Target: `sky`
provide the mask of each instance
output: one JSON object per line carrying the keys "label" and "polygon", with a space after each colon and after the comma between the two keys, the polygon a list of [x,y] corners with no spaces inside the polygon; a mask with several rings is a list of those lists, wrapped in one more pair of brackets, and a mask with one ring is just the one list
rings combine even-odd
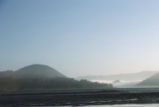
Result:
{"label": "sky", "polygon": [[11,69],[15,70],[27,65],[34,64],[43,64],[48,65],[58,70],[63,74],[74,77],[88,75],[104,75],[120,73],[128,73],[146,71],[159,71],[159,0],[0,0],[0,71]]}

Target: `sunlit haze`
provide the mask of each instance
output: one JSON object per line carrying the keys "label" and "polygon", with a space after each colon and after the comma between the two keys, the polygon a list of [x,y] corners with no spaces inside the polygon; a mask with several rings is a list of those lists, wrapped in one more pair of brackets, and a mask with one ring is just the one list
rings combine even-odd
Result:
{"label": "sunlit haze", "polygon": [[159,20],[159,0],[0,0],[0,71],[11,69],[15,70],[27,65],[34,64],[43,64],[48,65],[56,69],[62,73],[71,76],[96,75],[103,75],[123,73],[128,73],[146,71],[154,71],[159,70]]}

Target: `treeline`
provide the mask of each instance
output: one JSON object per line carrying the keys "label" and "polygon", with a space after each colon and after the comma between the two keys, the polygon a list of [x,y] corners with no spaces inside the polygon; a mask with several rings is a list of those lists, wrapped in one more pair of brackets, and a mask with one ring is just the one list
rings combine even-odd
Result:
{"label": "treeline", "polygon": [[10,71],[3,74],[0,76],[0,90],[1,92],[8,91],[15,91],[32,90],[45,90],[58,89],[62,90],[67,89],[105,89],[112,88],[112,85],[110,84],[106,84],[102,83],[92,82],[85,80],[78,80],[80,81],[70,78],[45,78],[33,77],[35,78],[16,77],[13,72]]}
{"label": "treeline", "polygon": [[83,89],[87,88],[91,89],[92,87],[92,89],[97,88],[110,88],[113,86],[106,84],[99,84],[101,83],[91,82],[86,80],[82,80],[78,81],[71,78],[55,78],[51,79],[41,78],[43,79],[39,78],[25,79],[22,78],[18,80],[20,83],[19,88],[20,90],[29,89]]}

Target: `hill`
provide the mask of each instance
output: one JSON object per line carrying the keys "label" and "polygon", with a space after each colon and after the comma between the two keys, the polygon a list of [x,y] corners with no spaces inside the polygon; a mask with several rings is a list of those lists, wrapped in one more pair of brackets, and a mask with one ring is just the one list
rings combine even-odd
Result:
{"label": "hill", "polygon": [[159,73],[156,74],[144,80],[140,83],[139,82],[138,86],[153,87],[159,87]]}
{"label": "hill", "polygon": [[26,78],[56,78],[60,77],[63,78],[67,76],[65,76],[56,70],[46,65],[36,64],[32,64],[34,65],[31,65],[24,67],[20,69],[15,72],[16,74],[16,76]]}
{"label": "hill", "polygon": [[27,66],[15,71],[8,71],[0,72],[0,92],[17,91],[29,91],[48,90],[57,90],[76,89],[103,89],[112,88],[112,85],[110,84],[101,83],[86,81],[88,80],[76,80],[72,78],[67,77],[56,70],[46,65],[33,64],[35,65],[31,65]]}

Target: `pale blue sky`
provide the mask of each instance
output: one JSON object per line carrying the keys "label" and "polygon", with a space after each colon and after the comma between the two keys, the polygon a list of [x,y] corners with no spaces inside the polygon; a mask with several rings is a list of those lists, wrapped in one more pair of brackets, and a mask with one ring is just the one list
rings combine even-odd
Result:
{"label": "pale blue sky", "polygon": [[26,65],[38,63],[50,65],[64,74],[72,76],[111,74],[118,73],[139,72],[145,70],[159,70],[159,0],[0,0],[0,70],[12,69],[16,69]]}

